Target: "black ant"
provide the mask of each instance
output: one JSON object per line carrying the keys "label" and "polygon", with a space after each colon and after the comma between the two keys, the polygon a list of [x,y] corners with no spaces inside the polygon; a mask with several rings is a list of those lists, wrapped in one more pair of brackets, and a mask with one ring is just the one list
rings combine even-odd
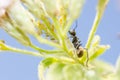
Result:
{"label": "black ant", "polygon": [[77,28],[77,23],[76,21],[76,26],[73,30],[69,30],[69,34],[70,34],[72,39],[72,43],[74,47],[76,50],[77,56],[80,58],[83,56],[84,52],[85,49],[87,52],[87,57],[86,66],[88,62],[89,57],[88,59],[88,50],[87,49],[82,47],[81,41],[79,39],[76,35],[75,29]]}

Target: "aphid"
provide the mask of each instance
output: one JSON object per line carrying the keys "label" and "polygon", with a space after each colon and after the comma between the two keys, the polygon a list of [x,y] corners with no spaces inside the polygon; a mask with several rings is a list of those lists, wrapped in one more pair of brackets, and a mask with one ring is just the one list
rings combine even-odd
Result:
{"label": "aphid", "polygon": [[88,59],[88,50],[87,49],[82,47],[81,41],[79,39],[76,35],[75,29],[77,28],[77,24],[76,22],[76,27],[72,30],[69,31],[69,35],[70,34],[72,39],[72,43],[76,51],[77,55],[79,58],[83,56],[84,52],[85,49],[87,52],[87,57],[86,66],[88,62],[89,57]]}

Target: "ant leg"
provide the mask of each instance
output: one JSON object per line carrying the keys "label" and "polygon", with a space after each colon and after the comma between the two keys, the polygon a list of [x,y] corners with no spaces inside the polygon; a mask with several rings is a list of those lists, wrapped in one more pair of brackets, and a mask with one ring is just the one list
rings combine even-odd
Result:
{"label": "ant leg", "polygon": [[79,49],[80,45],[81,44],[76,44],[75,48],[78,49]]}
{"label": "ant leg", "polygon": [[88,49],[87,48],[83,48],[86,50],[87,53],[86,58],[87,56],[86,65],[88,68],[88,64],[89,58]]}

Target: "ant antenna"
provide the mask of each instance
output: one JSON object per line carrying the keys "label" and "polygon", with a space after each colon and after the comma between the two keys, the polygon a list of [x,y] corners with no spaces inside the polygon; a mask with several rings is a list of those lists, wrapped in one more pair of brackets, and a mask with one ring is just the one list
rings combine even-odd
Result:
{"label": "ant antenna", "polygon": [[76,24],[74,29],[73,29],[74,31],[77,27],[77,23],[78,25],[77,19],[75,23]]}

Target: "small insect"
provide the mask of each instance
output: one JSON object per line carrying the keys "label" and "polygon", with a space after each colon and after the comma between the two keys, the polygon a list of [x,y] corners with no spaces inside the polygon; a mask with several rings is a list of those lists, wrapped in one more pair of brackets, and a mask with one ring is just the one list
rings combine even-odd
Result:
{"label": "small insect", "polygon": [[87,49],[82,47],[81,41],[79,39],[76,35],[75,29],[77,28],[77,21],[76,23],[76,27],[72,30],[69,31],[69,35],[70,34],[72,39],[72,43],[74,47],[76,50],[77,55],[79,58],[83,56],[84,52],[85,49],[87,52],[87,58],[86,65],[88,62],[88,58],[89,60],[88,55],[88,50]]}
{"label": "small insect", "polygon": [[77,26],[74,28],[74,29],[69,31],[70,36],[71,34],[72,42],[74,47],[77,51],[77,55],[79,58],[83,56],[84,49],[82,47],[81,41],[79,39],[76,35],[76,34],[75,30]]}

